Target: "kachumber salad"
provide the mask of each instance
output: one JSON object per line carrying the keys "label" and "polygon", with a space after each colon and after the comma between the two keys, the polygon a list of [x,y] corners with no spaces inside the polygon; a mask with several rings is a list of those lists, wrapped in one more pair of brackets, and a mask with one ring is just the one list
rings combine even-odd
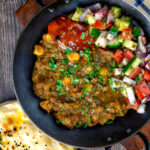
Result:
{"label": "kachumber salad", "polygon": [[150,46],[147,42],[143,29],[133,20],[131,16],[123,15],[120,7],[116,6],[109,7],[106,5],[102,6],[98,3],[86,8],[81,8],[77,7],[75,12],[67,16],[61,16],[51,21],[48,27],[48,33],[43,35],[43,37],[39,44],[40,45],[35,45],[34,54],[37,55],[37,60],[34,67],[32,79],[34,92],[39,98],[43,100],[40,104],[41,107],[49,113],[53,113],[56,118],[56,123],[61,124],[71,129],[82,127],[86,128],[87,126],[91,127],[100,124],[111,124],[116,117],[125,115],[129,109],[135,109],[138,113],[143,114],[146,108],[146,102],[150,101]]}

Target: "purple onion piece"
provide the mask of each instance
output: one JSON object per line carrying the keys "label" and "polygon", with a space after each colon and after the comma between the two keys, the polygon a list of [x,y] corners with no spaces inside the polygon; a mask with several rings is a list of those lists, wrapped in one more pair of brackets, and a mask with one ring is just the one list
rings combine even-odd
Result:
{"label": "purple onion piece", "polygon": [[89,10],[93,11],[101,9],[101,4],[100,3],[96,3],[96,4],[90,6],[85,9],[91,9]]}
{"label": "purple onion piece", "polygon": [[100,10],[100,11],[96,13],[95,14],[95,19],[98,20],[102,20],[102,18],[106,16],[108,11],[108,6],[106,5],[101,9]]}

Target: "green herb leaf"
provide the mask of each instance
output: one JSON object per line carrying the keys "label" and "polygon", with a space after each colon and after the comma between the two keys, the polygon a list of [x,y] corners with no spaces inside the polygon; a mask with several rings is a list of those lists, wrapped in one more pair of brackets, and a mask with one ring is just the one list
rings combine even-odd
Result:
{"label": "green herb leaf", "polygon": [[87,120],[90,121],[91,121],[91,117],[88,117]]}
{"label": "green herb leaf", "polygon": [[58,79],[57,82],[56,91],[59,91],[63,88],[62,79]]}
{"label": "green herb leaf", "polygon": [[62,123],[60,121],[56,120],[56,123],[58,124]]}
{"label": "green herb leaf", "polygon": [[64,72],[64,69],[63,68],[59,68],[60,73],[61,72]]}
{"label": "green herb leaf", "polygon": [[86,41],[90,44],[92,44],[92,42],[88,40]]}
{"label": "green herb leaf", "polygon": [[58,67],[57,66],[54,62],[53,58],[51,58],[49,64],[49,68],[50,66],[52,70],[54,70]]}
{"label": "green herb leaf", "polygon": [[67,121],[67,120],[66,116],[63,120],[62,118],[62,123],[65,123],[63,122]]}
{"label": "green herb leaf", "polygon": [[116,92],[116,89],[114,88],[112,88],[112,92]]}
{"label": "green herb leaf", "polygon": [[90,83],[89,79],[85,78],[84,79],[85,83],[89,83],[88,84]]}
{"label": "green herb leaf", "polygon": [[70,49],[67,48],[66,51],[67,54],[70,54],[71,53]]}
{"label": "green herb leaf", "polygon": [[58,96],[65,95],[68,93],[66,92],[62,92],[57,94]]}
{"label": "green herb leaf", "polygon": [[73,126],[76,128],[80,128],[82,126],[78,125]]}
{"label": "green herb leaf", "polygon": [[59,115],[61,115],[61,112],[58,112]]}
{"label": "green herb leaf", "polygon": [[82,32],[80,39],[83,39],[81,40],[85,39],[85,34],[86,33]]}
{"label": "green herb leaf", "polygon": [[113,123],[114,121],[115,120],[110,120],[105,123],[106,124],[108,125]]}
{"label": "green herb leaf", "polygon": [[68,64],[69,62],[69,60],[67,59],[63,59],[62,62],[62,64]]}
{"label": "green herb leaf", "polygon": [[87,128],[87,124],[84,122],[83,121],[82,126],[85,128]]}
{"label": "green herb leaf", "polygon": [[137,82],[140,81],[140,78],[138,74],[137,76],[134,80]]}
{"label": "green herb leaf", "polygon": [[110,86],[113,86],[113,82],[111,78],[108,79]]}
{"label": "green herb leaf", "polygon": [[112,66],[115,67],[116,66],[116,62],[114,60]]}
{"label": "green herb leaf", "polygon": [[76,77],[74,77],[73,82],[76,86],[80,80],[81,79],[79,79]]}
{"label": "green herb leaf", "polygon": [[105,108],[107,109],[108,108],[108,104],[105,104]]}

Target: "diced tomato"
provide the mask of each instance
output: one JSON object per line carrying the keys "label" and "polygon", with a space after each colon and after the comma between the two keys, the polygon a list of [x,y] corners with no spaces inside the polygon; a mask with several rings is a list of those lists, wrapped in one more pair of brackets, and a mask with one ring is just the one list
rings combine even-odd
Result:
{"label": "diced tomato", "polygon": [[142,81],[142,82],[135,86],[135,90],[137,94],[137,95],[140,100],[149,95],[150,95],[150,90],[148,86],[145,81]]}
{"label": "diced tomato", "polygon": [[141,39],[144,45],[147,43],[146,37],[142,36],[142,39]]}
{"label": "diced tomato", "polygon": [[140,73],[142,69],[140,67],[136,67],[131,73],[129,76],[129,77],[133,79],[136,78],[139,73]]}
{"label": "diced tomato", "polygon": [[124,55],[129,61],[133,59],[134,58],[134,54],[129,50],[127,50]]}
{"label": "diced tomato", "polygon": [[143,76],[146,81],[150,81],[150,72],[146,69],[145,68],[144,76]]}
{"label": "diced tomato", "polygon": [[133,37],[132,33],[132,29],[128,28],[130,29],[124,29],[122,32],[122,38],[125,40],[131,40]]}
{"label": "diced tomato", "polygon": [[[139,108],[140,100],[138,99],[136,99],[137,103],[136,105],[129,105],[130,108],[133,109],[137,110]],[[126,100],[129,104],[129,99],[127,98],[125,98],[125,102]]]}
{"label": "diced tomato", "polygon": [[115,52],[114,57],[117,63],[119,63],[123,60],[124,56],[124,55],[122,51],[116,51],[116,54]]}
{"label": "diced tomato", "polygon": [[106,30],[108,28],[112,27],[112,23],[110,23],[106,25],[106,22],[105,22],[98,20],[97,20],[93,26],[95,28],[101,30]]}
{"label": "diced tomato", "polygon": [[129,102],[129,99],[128,98],[124,98],[126,102],[130,103]]}

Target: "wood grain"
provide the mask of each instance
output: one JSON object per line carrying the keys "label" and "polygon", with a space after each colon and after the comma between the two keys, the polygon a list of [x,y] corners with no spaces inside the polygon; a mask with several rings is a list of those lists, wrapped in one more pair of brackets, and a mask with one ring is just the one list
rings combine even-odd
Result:
{"label": "wood grain", "polygon": [[[26,12],[27,14],[36,13],[40,7],[34,2],[30,0],[29,0],[30,4],[29,6],[29,3],[25,5],[27,10],[23,10],[23,6],[24,2],[23,0],[0,0],[0,31],[1,35],[0,42],[0,102],[2,102],[10,99],[14,99],[15,97],[13,85],[12,70],[13,62],[13,58],[16,42],[22,29],[22,28],[21,24],[24,25],[31,19],[32,15],[31,15],[26,18],[25,17]],[[140,149],[144,146],[144,144],[140,142],[140,144],[138,138],[131,137],[130,142],[126,141],[122,142],[123,146],[130,147],[130,149],[127,148],[127,150],[135,150],[135,145],[136,146],[140,146]],[[150,138],[150,124],[147,124],[146,128],[142,128],[142,132]],[[125,150],[120,144],[117,144],[112,147],[112,150]],[[37,9],[32,10],[28,11],[27,7],[33,8],[30,5],[35,4]],[[15,10],[16,10],[19,9],[17,13],[18,19],[17,19],[15,15]],[[92,150],[104,150],[104,148],[100,148],[98,149],[89,149]],[[23,20],[20,24],[18,20]],[[20,15],[20,13],[22,14],[24,15]],[[138,149],[136,149],[136,150],[140,150]]]}

